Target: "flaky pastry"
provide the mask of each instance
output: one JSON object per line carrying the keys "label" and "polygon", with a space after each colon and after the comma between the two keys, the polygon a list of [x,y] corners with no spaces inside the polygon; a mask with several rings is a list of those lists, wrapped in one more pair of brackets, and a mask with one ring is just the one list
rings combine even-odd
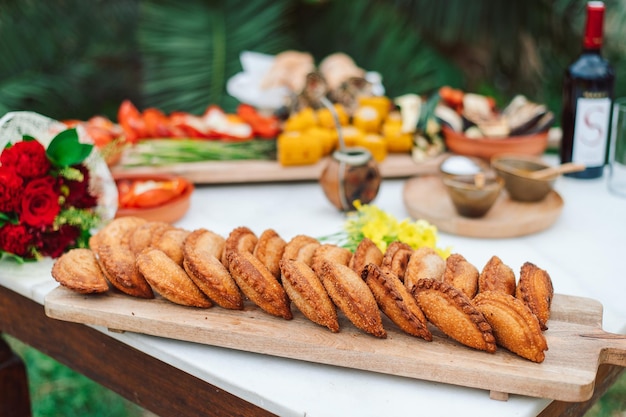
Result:
{"label": "flaky pastry", "polygon": [[85,294],[96,293],[102,293],[109,290],[109,285],[96,259],[95,255],[90,249],[82,248],[76,248],[68,251],[55,260],[54,264],[51,271],[53,278],[63,286],[79,293]]}
{"label": "flaky pastry", "polygon": [[124,217],[116,218],[112,220],[97,232],[90,237],[89,242],[90,249],[91,249],[97,254],[99,244],[110,244],[119,245],[128,242],[124,242],[127,236],[140,226],[147,222],[145,219],[133,216],[128,216]]}
{"label": "flaky pastry", "polygon": [[500,291],[489,291],[478,294],[474,299],[473,303],[491,325],[497,344],[524,358],[540,363],[545,359],[544,351],[548,349],[547,342],[542,332],[538,319],[522,301],[510,295]]}
{"label": "flaky pastry", "polygon": [[202,292],[218,305],[224,308],[238,310],[243,309],[243,297],[238,287],[230,273],[218,258],[221,254],[225,239],[214,232],[204,229],[196,229],[188,235],[183,244],[183,267],[189,276]]}
{"label": "flaky pastry", "polygon": [[386,338],[387,334],[383,326],[379,308],[375,299],[370,289],[360,276],[346,265],[335,262],[327,261],[323,261],[319,267],[319,276],[323,285],[331,299],[335,304],[356,327],[374,336],[381,338]]}
{"label": "flaky pastry", "polygon": [[326,327],[333,332],[339,332],[339,326],[336,309],[319,278],[312,269],[312,268],[303,261],[291,259],[284,259],[280,261],[280,267],[282,275],[282,284],[290,299],[303,314],[307,318],[315,323]]}
{"label": "flaky pastry", "polygon": [[161,250],[154,248],[147,248],[137,256],[137,266],[139,270],[154,289],[158,293],[166,299],[172,302],[180,305],[205,308],[211,307],[212,303],[200,289],[194,283],[181,266]]}
{"label": "flaky pastry", "polygon": [[508,265],[504,264],[500,258],[494,255],[490,259],[484,267],[479,276],[478,285],[478,292],[495,291],[501,291],[514,296],[516,287],[516,280],[514,272]]}
{"label": "flaky pastry", "polygon": [[544,270],[529,262],[525,262],[521,268],[519,281],[516,290],[516,297],[524,302],[537,317],[542,330],[546,330],[551,310],[551,304],[554,294],[553,285],[549,274]]}
{"label": "flaky pastry", "polygon": [[368,286],[382,311],[388,317],[402,330],[414,336],[420,337],[428,341],[432,341],[432,335],[430,331],[427,327],[427,321],[416,300],[397,276],[390,272],[383,271],[377,264],[367,264],[362,271],[361,276]]}
{"label": "flaky pastry", "polygon": [[443,281],[462,291],[471,300],[476,294],[478,290],[478,282],[479,272],[476,267],[465,259],[461,254],[454,253],[449,255],[446,261],[446,266],[443,277]]}
{"label": "flaky pastry", "polygon": [[260,235],[253,251],[253,253],[270,271],[275,277],[280,279],[280,272],[281,274],[279,263],[286,247],[286,241],[273,229],[266,229]]}
{"label": "flaky pastry", "polygon": [[97,246],[97,252],[98,262],[105,276],[114,287],[124,293],[136,297],[150,299],[155,297],[151,287],[148,283],[145,278],[137,268],[135,254],[126,246],[121,244],[107,243],[100,242]]}
{"label": "flaky pastry", "polygon": [[246,251],[233,251],[228,252],[227,256],[230,273],[241,290],[249,299],[263,310],[269,314],[289,320],[293,318],[290,308],[290,301],[284,289],[276,278],[259,259],[250,252]]}
{"label": "flaky pastry", "polygon": [[413,294],[427,319],[449,337],[467,346],[491,353],[496,352],[496,344],[491,327],[482,314],[461,291],[442,281],[431,279],[420,279],[413,288]]}
{"label": "flaky pastry", "polygon": [[244,226],[240,226],[231,231],[226,239],[223,250],[221,260],[224,265],[227,269],[229,268],[228,261],[228,256],[230,252],[244,251],[245,252],[253,253],[255,247],[258,241],[258,238],[254,232],[249,228]]}
{"label": "flaky pastry", "polygon": [[409,245],[403,242],[395,241],[390,243],[385,251],[381,264],[381,268],[386,271],[394,274],[400,278],[404,283],[404,276],[410,258],[413,252],[413,248]]}
{"label": "flaky pastry", "polygon": [[183,244],[185,239],[191,232],[182,228],[174,227],[165,231],[164,231],[160,237],[151,247],[158,249],[162,251],[179,265],[182,266],[184,257],[183,254]]}
{"label": "flaky pastry", "polygon": [[363,238],[357,247],[351,258],[348,266],[358,274],[360,274],[367,265],[372,264],[379,266],[382,264],[383,254],[376,244],[370,238]]}
{"label": "flaky pastry", "polygon": [[133,253],[138,254],[144,249],[152,246],[161,236],[164,232],[173,228],[171,224],[159,221],[149,221],[139,226],[131,233],[127,234],[128,243],[130,248]]}
{"label": "flaky pastry", "polygon": [[310,236],[304,235],[296,235],[289,241],[285,247],[282,258],[284,260],[301,260],[311,267],[312,259],[315,249],[321,244],[318,240]]}
{"label": "flaky pastry", "polygon": [[325,243],[317,247],[314,252],[311,263],[312,269],[319,275],[323,263],[328,262],[335,263],[346,266],[348,265],[352,256],[352,252],[345,248],[332,244]]}
{"label": "flaky pastry", "polygon": [[442,280],[446,265],[445,260],[433,249],[429,247],[421,247],[412,252],[404,274],[404,284],[410,291],[420,279],[427,279]]}

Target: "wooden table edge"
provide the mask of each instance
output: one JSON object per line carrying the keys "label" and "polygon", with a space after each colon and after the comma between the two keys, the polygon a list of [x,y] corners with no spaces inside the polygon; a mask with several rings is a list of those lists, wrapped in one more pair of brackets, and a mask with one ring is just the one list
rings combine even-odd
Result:
{"label": "wooden table edge", "polygon": [[[0,332],[10,335],[117,393],[138,405],[162,417],[171,416],[205,417],[210,416],[276,416],[274,414],[153,357],[88,326],[47,318],[43,306],[0,285]],[[11,397],[1,401],[16,401],[16,407],[7,404],[7,409],[15,409],[23,398]],[[15,414],[15,417],[30,416],[30,410],[24,414]],[[4,369],[0,361],[0,381]],[[25,381],[14,381],[19,384]],[[105,348],[108,354],[103,354]],[[26,379],[25,373],[21,376]]]}

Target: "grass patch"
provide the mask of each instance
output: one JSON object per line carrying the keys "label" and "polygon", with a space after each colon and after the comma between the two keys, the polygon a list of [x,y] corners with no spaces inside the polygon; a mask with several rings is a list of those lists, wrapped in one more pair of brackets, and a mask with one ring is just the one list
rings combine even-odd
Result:
{"label": "grass patch", "polygon": [[15,353],[21,357],[27,366],[27,372],[33,417],[56,417],[60,416],[101,417],[140,417],[145,415],[143,409],[103,386],[59,363],[53,359],[9,336],[2,335]]}
{"label": "grass patch", "polygon": [[626,417],[626,372],[624,372],[616,382],[603,396],[586,414],[585,417]]}

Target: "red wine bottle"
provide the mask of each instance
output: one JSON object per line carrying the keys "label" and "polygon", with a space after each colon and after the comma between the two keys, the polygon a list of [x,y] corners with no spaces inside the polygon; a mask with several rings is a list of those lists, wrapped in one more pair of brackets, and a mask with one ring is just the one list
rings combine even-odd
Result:
{"label": "red wine bottle", "polygon": [[572,162],[585,164],[587,168],[583,171],[564,175],[577,178],[597,178],[602,176],[607,155],[611,109],[614,91],[614,71],[611,65],[601,54],[605,7],[602,1],[589,1],[587,5],[587,13],[582,54],[566,69],[563,87],[562,118],[561,123],[563,133],[560,151],[561,163]]}

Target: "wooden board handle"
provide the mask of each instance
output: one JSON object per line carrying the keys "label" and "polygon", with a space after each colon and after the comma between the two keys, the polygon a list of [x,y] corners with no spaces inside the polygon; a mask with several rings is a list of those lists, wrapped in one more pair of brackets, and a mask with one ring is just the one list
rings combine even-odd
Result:
{"label": "wooden board handle", "polygon": [[617,334],[601,331],[583,334],[579,335],[584,338],[597,340],[600,344],[601,349],[599,362],[602,364],[608,364],[626,367],[626,335]]}

